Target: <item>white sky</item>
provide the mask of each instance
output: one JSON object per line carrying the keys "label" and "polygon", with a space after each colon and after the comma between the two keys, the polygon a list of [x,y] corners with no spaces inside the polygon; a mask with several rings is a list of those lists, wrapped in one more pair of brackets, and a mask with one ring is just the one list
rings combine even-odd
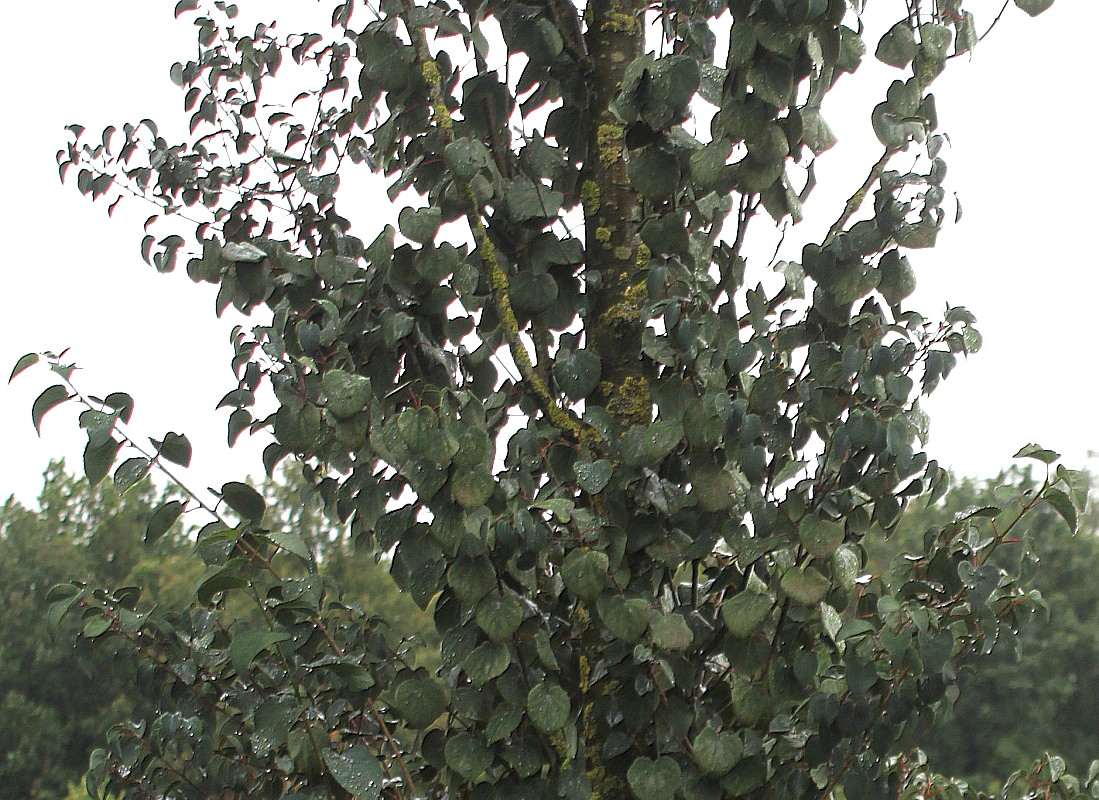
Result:
{"label": "white sky", "polygon": [[[1083,467],[1099,440],[1093,356],[1099,287],[1099,260],[1085,238],[1091,229],[1097,173],[1091,138],[1099,117],[1090,94],[1099,5],[1095,0],[1060,0],[1037,20],[1012,7],[971,59],[955,59],[935,87],[941,127],[950,137],[948,191],[959,193],[966,213],[960,226],[948,226],[935,249],[911,255],[921,287],[910,305],[931,317],[948,301],[974,311],[986,343],[981,353],[962,364],[925,405],[933,420],[929,454],[961,474],[992,475],[1030,440],[1063,453],[1068,466]],[[95,134],[105,126],[150,117],[165,127],[183,125],[182,97],[168,79],[168,66],[194,54],[194,29],[185,21],[173,22],[169,0],[115,0],[108,6],[62,0],[51,4],[48,26],[31,3],[6,8],[7,40],[0,52],[6,111],[0,137],[10,160],[2,200],[6,311],[0,324],[0,369],[5,379],[16,359],[26,352],[70,347],[81,387],[92,394],[127,391],[137,399],[131,432],[159,437],[169,430],[187,433],[197,449],[189,480],[197,489],[260,472],[257,447],[225,447],[226,410],[212,410],[232,384],[228,335],[235,321],[214,320],[212,287],[193,285],[182,272],[161,277],[140,260],[141,223],[150,212],[131,199],[108,221],[105,203],[92,203],[58,181],[53,154],[68,141],[63,126],[78,121]],[[823,111],[842,143],[818,163],[819,188],[807,207],[806,235],[818,238],[839,213],[838,198],[853,192],[880,151],[870,132],[869,110],[898,72],[881,69],[847,78]],[[33,370],[0,391],[0,496],[32,500],[48,459],[64,455],[76,469],[84,442],[72,411],[53,411],[38,438],[30,422],[30,405],[50,380],[44,370]],[[315,11],[313,29],[324,30],[330,3],[264,1],[263,12],[283,20],[287,6],[300,18]],[[969,0],[982,32],[1001,6],[1000,0]],[[902,0],[869,0],[869,8],[899,9]],[[383,193],[369,215],[391,214]],[[867,78],[875,86],[853,93]]]}

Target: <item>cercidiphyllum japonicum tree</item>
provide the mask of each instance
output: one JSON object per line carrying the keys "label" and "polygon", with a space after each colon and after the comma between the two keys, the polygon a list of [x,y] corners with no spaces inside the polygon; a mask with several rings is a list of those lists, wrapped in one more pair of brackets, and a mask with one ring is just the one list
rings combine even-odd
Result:
{"label": "cercidiphyllum japonicum tree", "polygon": [[[171,68],[191,114],[191,140],[172,145],[146,120],[82,145],[82,128],[58,162],[83,193],[110,200],[135,193],[159,207],[149,223],[195,221],[189,235],[146,236],[143,255],[166,272],[185,254],[190,277],[219,285],[218,309],[263,310],[261,325],[235,335],[229,436],[270,429],[265,465],[296,457],[332,516],[363,544],[389,554],[393,579],[433,615],[441,637],[441,669],[430,675],[366,611],[341,603],[338,586],[316,574],[299,537],[244,483],[229,483],[196,548],[208,565],[186,614],[134,613],[133,592],[59,586],[54,614],[68,607],[86,615],[85,635],[119,638],[147,657],[139,685],[159,698],[156,721],[115,728],[90,765],[89,787],[123,797],[597,798],[884,798],[968,793],[892,747],[905,726],[952,696],[955,659],[1008,637],[1041,600],[988,558],[1027,509],[1046,502],[1072,521],[1084,495],[1078,474],[1051,466],[1044,484],[972,515],[993,517],[990,536],[963,514],[883,575],[863,575],[863,533],[894,526],[906,502],[933,500],[946,489],[946,473],[920,449],[929,423],[917,404],[980,341],[964,308],[932,321],[903,306],[915,283],[905,250],[932,246],[944,217],[943,160],[931,84],[952,58],[975,46],[977,25],[959,0],[893,2],[898,22],[866,42],[858,4],[837,0],[438,2],[345,2],[331,10],[334,33],[278,35],[273,24],[238,30],[235,7],[219,1],[196,12],[198,58]],[[820,109],[829,90],[863,61],[868,47],[899,76],[868,116],[883,150],[825,236],[780,270],[781,287],[766,288],[744,249],[760,217],[799,221],[813,181],[812,165],[835,141]],[[46,356],[63,380],[35,402],[34,422],[65,399],[84,403],[88,475],[126,487],[152,467],[189,459],[187,439],[173,433],[126,458],[131,398],[80,396],[62,357]],[[360,239],[376,210],[338,206],[340,179],[358,169],[389,175],[399,223]],[[1052,757],[1006,782],[1008,796],[1075,796],[1082,786]],[[223,597],[250,596],[262,623],[229,619]],[[297,100],[274,108],[267,98],[289,69]],[[176,501],[149,520],[153,539],[185,509]],[[255,419],[255,395],[271,390],[278,410]],[[1020,453],[1051,465],[1057,456],[1032,445]],[[1052,0],[1014,0],[1035,15]]]}

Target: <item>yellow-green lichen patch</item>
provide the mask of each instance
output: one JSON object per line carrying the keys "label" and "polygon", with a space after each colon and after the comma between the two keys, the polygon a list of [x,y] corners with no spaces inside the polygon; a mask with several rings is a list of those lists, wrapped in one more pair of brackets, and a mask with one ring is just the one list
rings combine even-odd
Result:
{"label": "yellow-green lichen patch", "polygon": [[452,119],[447,108],[443,103],[439,103],[434,106],[435,117],[441,127],[450,130],[453,126]]}
{"label": "yellow-green lichen patch", "polygon": [[609,242],[612,236],[612,232],[610,228],[601,226],[596,229],[595,234],[596,240],[605,245]]}
{"label": "yellow-green lichen patch", "polygon": [[600,163],[605,167],[611,166],[621,158],[623,142],[623,127],[618,124],[604,123],[597,128],[597,143]]}
{"label": "yellow-green lichen patch", "polygon": [[440,75],[437,64],[433,61],[426,61],[422,64],[421,73],[426,83],[432,87],[438,87],[441,82]]}
{"label": "yellow-green lichen patch", "polygon": [[584,210],[589,215],[594,215],[599,212],[601,205],[601,190],[599,186],[595,181],[590,180],[586,180],[582,182],[581,191],[581,199]]}
{"label": "yellow-green lichen patch", "polygon": [[648,246],[643,243],[641,243],[638,247],[636,254],[636,265],[639,269],[646,267],[651,256],[651,251]]}
{"label": "yellow-green lichen patch", "polygon": [[632,15],[617,11],[612,11],[607,17],[603,23],[603,30],[607,32],[627,33],[630,34],[637,33],[640,29],[640,24],[637,18]]}
{"label": "yellow-green lichen patch", "polygon": [[642,281],[627,287],[623,295],[622,301],[613,305],[603,313],[601,320],[608,328],[617,329],[625,326],[637,324],[639,317],[638,313],[647,297],[647,285]]}
{"label": "yellow-green lichen patch", "polygon": [[635,377],[631,376],[624,379],[621,385],[611,388],[611,396],[607,403],[607,411],[623,426],[630,427],[649,424],[652,420],[652,402],[647,380],[643,377]]}

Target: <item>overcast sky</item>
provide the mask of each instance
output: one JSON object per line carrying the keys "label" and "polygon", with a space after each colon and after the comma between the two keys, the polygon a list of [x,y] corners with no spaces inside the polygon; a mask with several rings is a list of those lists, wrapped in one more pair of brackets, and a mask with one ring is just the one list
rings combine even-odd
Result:
{"label": "overcast sky", "polygon": [[[1014,7],[971,59],[955,59],[935,87],[941,127],[950,137],[948,189],[963,199],[964,219],[944,232],[937,248],[912,255],[921,286],[911,305],[932,317],[947,303],[964,305],[977,315],[986,348],[959,367],[926,405],[932,416],[931,455],[963,475],[994,475],[1020,446],[1033,440],[1063,453],[1069,466],[1083,466],[1099,442],[1093,357],[1099,288],[1099,261],[1091,244],[1097,175],[1092,139],[1099,119],[1091,93],[1099,4],[1093,0],[1058,0],[1050,11],[1033,21]],[[81,386],[91,393],[130,392],[137,402],[132,431],[158,438],[170,429],[188,434],[197,449],[190,481],[197,486],[216,485],[259,471],[257,448],[225,448],[226,411],[213,412],[218,399],[233,385],[228,337],[235,320],[214,320],[212,287],[194,285],[182,274],[161,277],[140,260],[141,221],[150,213],[131,200],[108,221],[105,203],[92,204],[58,180],[53,154],[67,141],[63,125],[79,122],[91,131],[145,117],[182,127],[181,97],[168,79],[168,67],[195,54],[194,33],[188,22],[174,22],[168,0],[114,0],[109,4],[56,0],[44,24],[40,8],[18,3],[6,9],[7,39],[0,51],[6,110],[0,136],[9,159],[2,201],[5,236],[5,313],[0,324],[0,367],[6,377],[16,359],[28,351],[70,349]],[[73,412],[49,415],[39,439],[29,421],[32,399],[50,382],[46,373],[33,371],[0,392],[0,495],[32,500],[48,459],[64,455],[76,467],[83,444]],[[817,166],[821,187],[833,181],[849,195],[878,154],[868,123],[869,109],[896,73],[882,69],[868,76],[877,87],[857,92],[858,74],[823,110],[843,143]],[[315,10],[313,29],[323,30],[329,4],[298,1],[290,4],[297,18]],[[1001,0],[970,0],[981,31],[996,16]],[[823,232],[838,210],[809,202],[807,218]],[[282,19],[283,2],[264,1],[263,12]],[[868,0],[871,8],[901,6],[901,0]]]}

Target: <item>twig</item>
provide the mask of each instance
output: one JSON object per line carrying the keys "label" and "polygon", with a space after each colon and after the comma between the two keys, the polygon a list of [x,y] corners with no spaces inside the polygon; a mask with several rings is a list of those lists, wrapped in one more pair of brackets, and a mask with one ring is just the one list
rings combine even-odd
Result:
{"label": "twig", "polygon": [[874,164],[860,188],[849,198],[842,214],[830,228],[824,240],[825,245],[833,239],[842,231],[851,218],[861,207],[870,188],[881,176],[889,160],[895,151],[887,147],[880,159]]}

